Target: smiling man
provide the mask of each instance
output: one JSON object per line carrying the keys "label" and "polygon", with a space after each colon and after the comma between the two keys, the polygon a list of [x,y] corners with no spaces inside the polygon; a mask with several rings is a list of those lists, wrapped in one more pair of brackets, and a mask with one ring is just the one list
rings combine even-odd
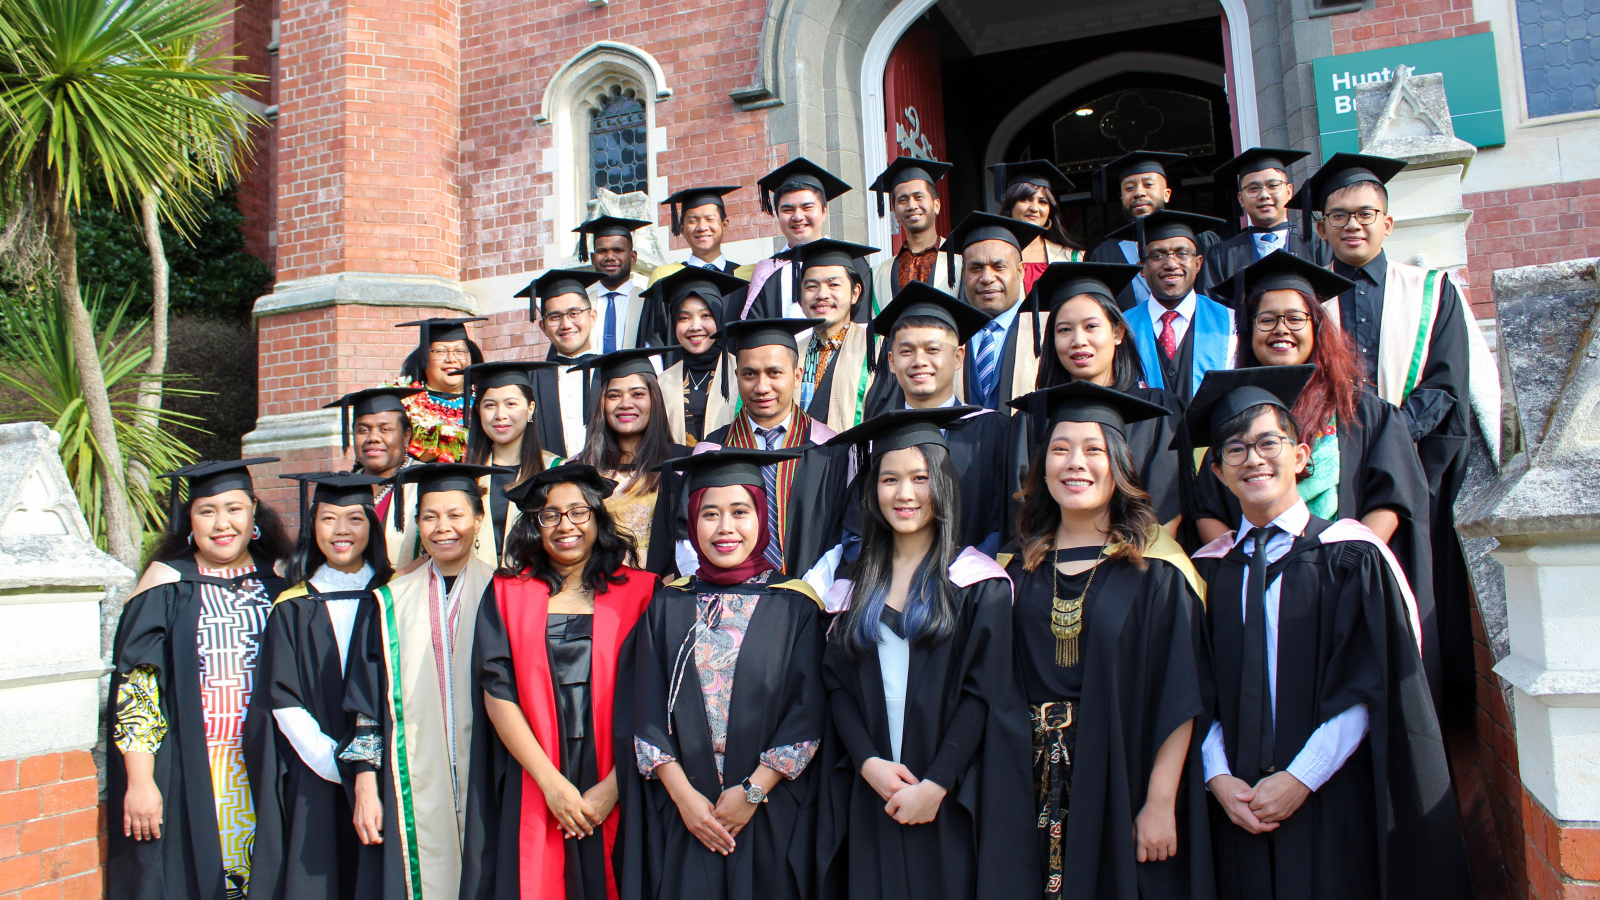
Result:
{"label": "smiling man", "polygon": [[814,420],[824,422],[836,432],[851,428],[862,421],[865,399],[876,374],[866,327],[852,321],[866,292],[855,263],[876,252],[876,248],[830,239],[822,239],[797,247],[793,252],[801,272],[801,309],[804,316],[820,323],[810,333],[801,352],[801,377],[795,402]]}
{"label": "smiling man", "polygon": [[[801,156],[777,168],[758,181],[762,210],[774,216],[787,245],[781,252],[737,273],[751,282],[740,319],[804,318],[799,295],[799,271],[792,263],[793,249],[825,237],[829,202],[851,190],[849,184]],[[862,261],[856,265],[863,285],[870,285],[871,269]]]}
{"label": "smiling man", "polygon": [[[1095,172],[1091,186],[1094,202],[1109,203],[1115,196],[1128,223],[1164,210],[1171,199],[1172,193],[1165,166],[1187,158],[1183,154],[1137,151],[1118,158]],[[1086,256],[1089,262],[1124,264],[1141,264],[1142,253],[1125,226],[1112,234]],[[1125,312],[1151,299],[1146,284],[1135,278],[1117,299],[1120,307]],[[1203,253],[1219,241],[1214,233],[1202,232],[1197,238],[1197,248]]]}
{"label": "smiling man", "polygon": [[[1311,234],[1297,231],[1288,217],[1289,206],[1295,192],[1287,167],[1310,154],[1302,151],[1260,147],[1247,150],[1214,170],[1213,175],[1219,195],[1225,191],[1233,192],[1228,202],[1234,206],[1234,216],[1244,215],[1251,223],[1237,235],[1208,250],[1200,281],[1205,287],[1217,286],[1245,267],[1279,249],[1311,262],[1317,262],[1315,237]],[[1230,305],[1233,298],[1221,297],[1218,301]]]}
{"label": "smiling man", "polygon": [[1232,367],[1236,339],[1231,311],[1194,288],[1203,262],[1198,234],[1222,222],[1206,216],[1163,210],[1141,218],[1112,234],[1112,239],[1131,241],[1139,250],[1143,271],[1134,281],[1145,284],[1150,299],[1127,313],[1128,326],[1139,350],[1146,386],[1166,389],[1187,404],[1206,372]]}
{"label": "smiling man", "polygon": [[[424,389],[407,387],[380,387],[348,393],[323,408],[340,407],[342,444],[345,453],[355,446],[356,462],[353,471],[389,480],[416,462],[406,453],[413,429],[403,401]],[[378,490],[375,502],[379,520],[385,524],[388,556],[392,567],[400,568],[414,557],[413,547],[403,541],[403,528],[395,528],[388,509],[392,499],[392,486],[386,485]],[[406,521],[410,518],[415,509],[406,511]]]}
{"label": "smiling man", "polygon": [[907,284],[917,281],[945,290],[948,282],[947,262],[939,255],[940,238],[936,224],[942,207],[936,184],[954,167],[950,163],[899,155],[868,188],[877,195],[879,217],[884,216],[884,196],[889,195],[891,209],[902,239],[902,246],[894,256],[872,268],[873,316],[878,315]]}
{"label": "smiling man", "polygon": [[570,366],[596,352],[594,327],[597,318],[588,291],[601,277],[599,272],[553,269],[540,276],[518,295],[530,297],[530,317],[551,341],[546,360],[562,364],[534,372],[535,414],[542,447],[570,459],[582,451],[587,432],[584,417],[592,402],[593,380],[590,373],[570,370]]}
{"label": "smiling man", "polygon": [[1008,413],[1008,400],[1032,391],[1038,368],[1040,322],[1036,303],[1029,316],[1019,316],[1023,292],[1022,248],[1045,234],[1044,229],[1024,221],[975,211],[960,222],[943,245],[954,274],[956,254],[961,255],[962,296],[969,304],[991,317],[972,339],[963,375],[967,402]]}
{"label": "smiling man", "polygon": [[579,235],[578,260],[590,262],[600,279],[587,290],[590,304],[596,312],[596,352],[607,353],[644,345],[653,341],[659,346],[665,336],[660,322],[645,316],[652,306],[639,296],[648,281],[632,270],[638,259],[632,236],[637,229],[650,226],[651,222],[603,215],[584,223],[574,230]]}
{"label": "smiling man", "polygon": [[1403,572],[1378,535],[1354,519],[1330,521],[1312,515],[1298,493],[1312,451],[1298,434],[1291,408],[1316,367],[1302,364],[1210,373],[1186,413],[1190,442],[1219,450],[1212,471],[1238,500],[1243,515],[1234,530],[1203,547],[1193,558],[1207,589],[1217,714],[1201,747],[1202,767],[1209,790],[1217,883],[1221,900],[1370,898],[1416,896],[1454,900],[1472,896],[1443,739],[1429,699],[1420,650],[1418,612]]}

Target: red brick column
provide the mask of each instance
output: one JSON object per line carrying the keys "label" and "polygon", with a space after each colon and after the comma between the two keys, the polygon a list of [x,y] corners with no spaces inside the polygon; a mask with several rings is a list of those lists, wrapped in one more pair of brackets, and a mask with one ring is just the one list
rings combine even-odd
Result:
{"label": "red brick column", "polygon": [[104,852],[96,768],[90,753],[82,750],[47,754],[16,760],[0,760],[0,900],[95,900],[103,895],[103,870]]}

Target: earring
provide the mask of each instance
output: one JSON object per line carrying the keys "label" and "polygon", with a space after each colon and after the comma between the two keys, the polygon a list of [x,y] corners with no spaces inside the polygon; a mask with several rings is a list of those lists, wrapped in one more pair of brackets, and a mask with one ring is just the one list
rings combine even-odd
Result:
{"label": "earring", "polygon": [[261,533],[259,525],[253,525],[252,532],[252,540],[259,540],[261,537]]}
{"label": "earring", "polygon": [[190,546],[194,546],[194,536],[192,530],[187,536],[187,542]]}

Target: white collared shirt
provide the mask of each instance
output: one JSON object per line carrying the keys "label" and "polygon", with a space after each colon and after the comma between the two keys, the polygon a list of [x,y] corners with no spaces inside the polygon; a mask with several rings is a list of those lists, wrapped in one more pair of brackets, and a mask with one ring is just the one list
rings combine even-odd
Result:
{"label": "white collared shirt", "polygon": [[607,314],[607,307],[614,302],[617,307],[615,317],[615,349],[630,349],[628,341],[628,326],[632,300],[637,287],[631,276],[624,284],[614,290],[599,283],[595,284],[596,295],[594,299],[594,306],[596,317],[593,333],[591,337],[591,345],[599,352],[604,346],[604,330]]}
{"label": "white collared shirt", "polygon": [[715,260],[709,263],[695,256],[691,255],[684,264],[689,267],[696,267],[710,269],[725,270],[727,263],[726,257],[720,254]]}
{"label": "white collared shirt", "polygon": [[[1366,704],[1356,704],[1329,719],[1313,732],[1286,770],[1313,792],[1318,790],[1354,753],[1370,728]],[[1281,575],[1267,585],[1264,596],[1267,666],[1274,720],[1276,712],[1278,641]],[[1310,520],[1309,511],[1303,499],[1272,521],[1281,530],[1267,542],[1266,551],[1269,564],[1282,559],[1290,550],[1296,537],[1303,535]],[[1214,721],[1202,745],[1203,777],[1208,784],[1216,775],[1231,774],[1221,723]],[[1255,527],[1243,518],[1235,542],[1247,556],[1253,556],[1253,541],[1247,537]],[[1247,610],[1247,600],[1241,603],[1241,610]],[[1248,578],[1242,590],[1248,591]]]}
{"label": "white collared shirt", "polygon": [[[771,276],[780,279],[779,289],[785,318],[807,318],[794,291],[794,272],[791,267],[799,265],[799,260],[786,260]],[[793,245],[786,245],[784,253],[794,250]]]}
{"label": "white collared shirt", "polygon": [[1254,247],[1254,253],[1257,260],[1263,258],[1276,250],[1288,250],[1287,241],[1288,231],[1253,232],[1251,236]]}
{"label": "white collared shirt", "polygon": [[[1180,345],[1186,334],[1187,329],[1195,314],[1197,305],[1197,293],[1193,289],[1172,309],[1179,314],[1172,324],[1177,341]],[[1152,323],[1153,331],[1158,343],[1163,329],[1162,316],[1169,310],[1158,300],[1152,296],[1145,302],[1144,307]]]}
{"label": "white collared shirt", "polygon": [[[587,434],[586,419],[588,412],[584,403],[584,384],[593,374],[592,370],[569,371],[567,365],[557,368],[558,397],[564,445],[562,455],[570,459],[577,456],[585,446]],[[591,333],[590,347],[584,349],[583,356],[594,352],[593,347],[599,335],[596,331]]]}

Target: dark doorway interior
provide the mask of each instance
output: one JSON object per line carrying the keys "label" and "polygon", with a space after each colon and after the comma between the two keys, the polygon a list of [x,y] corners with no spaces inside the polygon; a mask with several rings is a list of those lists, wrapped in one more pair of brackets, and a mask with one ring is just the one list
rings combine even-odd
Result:
{"label": "dark doorway interior", "polygon": [[[1040,158],[1055,161],[1074,182],[1078,191],[1063,205],[1064,220],[1073,236],[1090,248],[1124,221],[1118,203],[1094,204],[1089,197],[1090,174],[1095,167],[1129,149],[1173,149],[1192,154],[1190,159],[1169,168],[1174,195],[1171,208],[1215,215],[1224,208],[1214,194],[1209,172],[1234,154],[1228,100],[1222,86],[1157,72],[1134,72],[1113,76],[1060,99],[1024,127],[1006,150],[1004,162]],[[954,27],[936,5],[923,19],[939,31],[947,157],[955,165],[945,193],[956,219],[985,205],[985,149],[998,126],[1019,103],[1044,84],[1088,62],[1122,52],[1166,53],[1224,65],[1222,22],[1217,16],[973,56]],[[1107,128],[1098,127],[1107,112],[1114,113]],[[1075,116],[1077,109],[1093,109],[1093,115]]]}

